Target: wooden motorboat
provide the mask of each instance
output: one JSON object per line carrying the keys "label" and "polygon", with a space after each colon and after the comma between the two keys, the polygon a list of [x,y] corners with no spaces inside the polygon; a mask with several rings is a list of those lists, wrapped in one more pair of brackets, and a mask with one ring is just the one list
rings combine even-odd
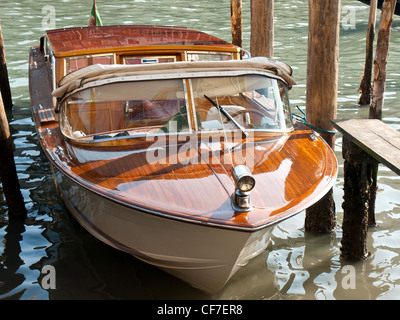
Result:
{"label": "wooden motorboat", "polygon": [[97,238],[150,264],[155,265],[198,288],[208,292],[218,292],[238,269],[267,247],[273,226],[312,205],[331,189],[337,175],[337,161],[331,148],[311,129],[292,120],[287,92],[294,83],[291,68],[283,63],[265,58],[241,59],[242,49],[215,37],[201,32],[179,27],[145,26],[102,26],[48,30],[39,45],[30,49],[29,77],[32,112],[40,143],[51,164],[57,188],[67,208],[82,225]]}

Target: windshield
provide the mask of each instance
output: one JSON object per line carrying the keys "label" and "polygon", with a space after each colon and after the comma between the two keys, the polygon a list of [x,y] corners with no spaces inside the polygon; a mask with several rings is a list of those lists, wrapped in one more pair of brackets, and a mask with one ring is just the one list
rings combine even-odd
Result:
{"label": "windshield", "polygon": [[71,95],[62,103],[60,122],[62,132],[69,138],[87,140],[166,133],[176,133],[198,131],[240,130],[287,131],[292,129],[289,101],[287,95],[287,87],[278,80],[259,75],[243,75],[241,76],[211,77],[184,79],[150,80],[117,82],[88,88]]}
{"label": "windshield", "polygon": [[[184,80],[180,79],[167,80],[126,82],[120,82],[86,89],[72,95],[61,105],[61,131],[70,138],[78,138],[89,137],[93,139],[108,138],[118,135],[145,135],[160,131],[167,132],[174,132],[189,131],[189,125],[184,86]],[[174,127],[168,123],[174,118]]]}
{"label": "windshield", "polygon": [[289,101],[287,94],[287,87],[277,80],[258,75],[246,75],[248,76],[230,77],[206,78],[191,79],[195,107],[197,116],[199,116],[198,122],[200,130],[210,130],[233,129],[239,126],[245,129],[283,131],[287,131],[292,129]]}

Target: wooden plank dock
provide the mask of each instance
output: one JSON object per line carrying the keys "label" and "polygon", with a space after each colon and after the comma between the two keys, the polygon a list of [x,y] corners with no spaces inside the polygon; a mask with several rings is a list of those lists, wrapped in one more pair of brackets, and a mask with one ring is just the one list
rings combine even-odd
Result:
{"label": "wooden plank dock", "polygon": [[397,174],[400,175],[400,133],[380,120],[376,119],[351,119],[349,120],[332,120],[333,126],[346,138],[355,144],[364,151]]}

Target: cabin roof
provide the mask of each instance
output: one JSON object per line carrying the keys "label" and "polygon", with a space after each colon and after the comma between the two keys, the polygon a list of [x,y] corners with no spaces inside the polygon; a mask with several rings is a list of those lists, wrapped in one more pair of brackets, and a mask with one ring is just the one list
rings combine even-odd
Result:
{"label": "cabin roof", "polygon": [[85,27],[78,27],[61,29],[49,30],[46,33],[53,50],[55,56],[66,56],[89,51],[104,50],[116,51],[141,46],[155,46],[178,45],[183,46],[187,45],[204,46],[217,46],[229,49],[236,49],[236,46],[212,35],[207,34],[203,32],[190,29],[184,27],[162,26],[136,25],[124,25],[120,26],[107,26]]}

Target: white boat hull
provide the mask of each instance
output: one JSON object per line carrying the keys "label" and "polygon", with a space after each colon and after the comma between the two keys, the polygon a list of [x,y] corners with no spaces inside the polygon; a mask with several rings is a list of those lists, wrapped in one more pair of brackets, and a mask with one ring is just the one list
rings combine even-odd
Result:
{"label": "white boat hull", "polygon": [[55,180],[61,196],[68,209],[85,229],[100,240],[113,247],[126,252],[150,264],[158,267],[197,288],[210,293],[218,292],[241,266],[245,265],[249,260],[265,250],[269,243],[272,226],[249,232],[172,219],[153,213],[145,212],[113,201],[95,193],[76,183],[53,167]]}

